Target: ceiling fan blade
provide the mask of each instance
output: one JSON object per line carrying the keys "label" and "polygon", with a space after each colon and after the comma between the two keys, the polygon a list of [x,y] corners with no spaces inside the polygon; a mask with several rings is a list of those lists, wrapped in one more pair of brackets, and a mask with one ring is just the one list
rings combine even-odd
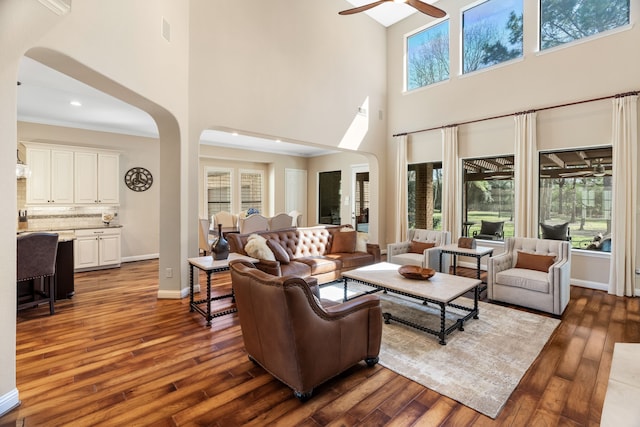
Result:
{"label": "ceiling fan blade", "polygon": [[564,178],[581,177],[592,175],[592,171],[578,171],[576,172],[571,172],[563,173],[559,174],[559,176]]}
{"label": "ceiling fan blade", "polygon": [[388,1],[394,1],[392,0],[380,0],[375,2],[365,5],[350,9],[344,10],[339,12],[340,15],[348,15],[357,13],[365,11],[375,7]]}
{"label": "ceiling fan blade", "polygon": [[446,16],[446,12],[436,7],[418,0],[406,0],[407,3],[421,12],[435,18],[441,18]]}

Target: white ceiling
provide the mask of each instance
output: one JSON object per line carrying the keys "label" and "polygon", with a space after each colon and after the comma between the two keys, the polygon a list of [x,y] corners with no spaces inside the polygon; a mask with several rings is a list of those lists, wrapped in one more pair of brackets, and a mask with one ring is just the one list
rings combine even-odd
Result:
{"label": "white ceiling", "polygon": [[[387,27],[417,12],[415,8],[403,3],[395,3],[395,1],[389,1],[364,12],[365,13],[384,26]],[[372,3],[376,0],[346,0],[356,7],[371,3]],[[435,3],[435,1],[429,1],[429,3]]]}
{"label": "white ceiling", "polygon": [[[22,57],[17,81],[21,83],[18,89],[17,116],[20,121],[123,134],[157,138],[158,133],[156,124],[149,114],[27,57]],[[205,130],[199,140],[203,144],[306,157],[310,157],[337,152],[323,148],[285,142],[280,142],[275,139],[262,138],[213,130]],[[78,101],[82,106],[72,106],[71,101]]]}
{"label": "white ceiling", "polygon": [[[45,124],[147,137],[158,137],[158,132],[154,120],[145,112],[52,69],[32,59],[24,57],[21,62],[18,79],[21,84],[18,90],[17,112],[19,121]],[[228,132],[206,130],[201,136],[201,143],[216,146],[252,149],[250,150],[309,157],[335,152],[323,148],[278,141],[274,139],[243,135],[233,135]],[[388,26],[416,12],[415,9],[405,4],[389,1],[370,10],[365,13],[383,25]],[[372,0],[346,0],[356,7],[372,2]],[[82,106],[72,106],[71,101],[78,101]]]}

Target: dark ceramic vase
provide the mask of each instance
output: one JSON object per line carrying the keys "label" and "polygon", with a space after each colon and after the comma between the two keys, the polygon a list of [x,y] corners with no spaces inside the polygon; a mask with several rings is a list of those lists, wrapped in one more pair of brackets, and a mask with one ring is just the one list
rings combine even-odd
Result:
{"label": "dark ceramic vase", "polygon": [[213,243],[211,249],[212,255],[215,260],[220,260],[227,259],[229,254],[229,246],[228,242],[224,237],[222,231],[222,224],[218,224],[218,237]]}

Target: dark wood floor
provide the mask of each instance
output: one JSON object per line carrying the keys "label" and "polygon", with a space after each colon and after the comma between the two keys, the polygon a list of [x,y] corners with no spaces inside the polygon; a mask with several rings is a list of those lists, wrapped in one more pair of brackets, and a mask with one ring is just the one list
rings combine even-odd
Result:
{"label": "dark wood floor", "polygon": [[[601,291],[572,287],[570,303],[557,330],[521,382],[495,421],[378,365],[371,369],[361,364],[318,388],[311,400],[303,404],[294,398],[290,390],[247,359],[236,314],[215,319],[211,328],[206,328],[204,318],[188,310],[188,300],[157,300],[157,260],[123,264],[121,269],[76,274],[76,297],[56,303],[56,314],[50,317],[45,306],[18,313],[17,333],[17,383],[22,405],[0,418],[0,426],[108,425],[201,426],[273,425],[330,426],[375,425],[476,426],[598,426],[615,342],[640,342],[640,299],[615,297]],[[230,284],[228,273],[214,277],[215,289],[221,293],[229,292]]]}

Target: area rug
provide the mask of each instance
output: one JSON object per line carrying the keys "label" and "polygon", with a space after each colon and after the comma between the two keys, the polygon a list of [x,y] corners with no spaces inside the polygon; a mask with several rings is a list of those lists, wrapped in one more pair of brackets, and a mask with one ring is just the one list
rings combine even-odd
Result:
{"label": "area rug", "polygon": [[[439,345],[437,337],[407,326],[393,322],[383,325],[382,343],[379,364],[426,387],[461,403],[492,418],[496,418],[521,379],[540,352],[559,323],[558,319],[542,316],[488,303],[479,302],[479,319],[472,319],[465,324],[464,331],[454,331],[449,335],[445,346]],[[439,331],[439,308],[433,305],[425,305],[405,297],[389,294],[377,293],[381,298],[383,312],[387,312]],[[341,302],[343,296],[343,284],[338,282],[321,288],[321,297]],[[349,283],[349,298],[365,289],[360,285]],[[473,300],[463,297],[455,301],[463,305],[472,306]],[[451,324],[455,321],[451,315]]]}

